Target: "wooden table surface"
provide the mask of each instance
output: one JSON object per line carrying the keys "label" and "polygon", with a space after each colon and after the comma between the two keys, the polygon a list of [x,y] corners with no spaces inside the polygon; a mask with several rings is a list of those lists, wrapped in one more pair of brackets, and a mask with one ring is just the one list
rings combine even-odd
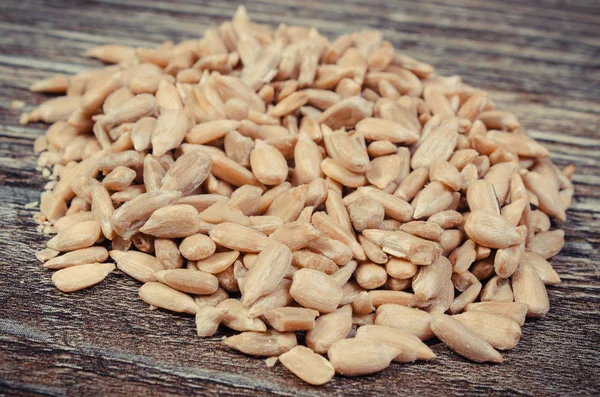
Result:
{"label": "wooden table surface", "polygon": [[263,361],[232,352],[220,343],[223,332],[208,340],[195,337],[194,318],[150,310],[137,296],[137,282],[116,272],[102,284],[74,294],[62,294],[51,285],[49,272],[43,270],[32,254],[44,246],[46,238],[38,234],[25,204],[39,199],[45,181],[35,169],[36,156],[32,152],[32,141],[45,130],[43,125],[18,125],[19,111],[11,109],[11,100],[26,101],[26,112],[46,98],[28,91],[30,83],[58,72],[73,72],[97,63],[81,55],[87,48],[107,42],[149,46],[170,39],[174,41],[201,36],[204,29],[230,18],[237,4],[226,1],[197,1],[91,0],[81,1],[3,0],[0,9],[0,292],[0,395],[215,395],[371,395],[457,395],[482,393],[494,395],[591,395],[600,391],[600,230],[600,179],[598,166],[600,147],[600,5],[597,1],[439,0],[425,2],[372,0],[366,1],[268,0],[245,1],[246,7],[256,22],[313,25],[329,37],[367,27],[383,30],[386,38],[412,56],[432,64],[444,75],[461,74],[467,83],[487,89],[500,107],[515,112],[533,137],[545,143],[558,165],[576,164],[576,195],[566,223],[557,226],[566,229],[566,247],[552,262],[564,283],[549,289],[551,312],[543,319],[527,322],[519,346],[505,355],[504,365],[481,365],[468,362],[438,343],[432,347],[440,358],[428,364],[394,365],[377,375],[359,378],[337,377],[323,388],[309,387],[279,365],[268,369]]}

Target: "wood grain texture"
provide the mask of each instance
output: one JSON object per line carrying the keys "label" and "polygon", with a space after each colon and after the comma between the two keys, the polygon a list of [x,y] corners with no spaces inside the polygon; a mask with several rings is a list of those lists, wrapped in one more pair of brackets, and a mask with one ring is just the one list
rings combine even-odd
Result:
{"label": "wood grain texture", "polygon": [[323,388],[309,387],[279,365],[268,369],[263,361],[234,353],[219,342],[225,331],[202,341],[195,336],[194,318],[150,310],[137,296],[137,282],[116,272],[98,286],[73,294],[62,294],[51,285],[49,272],[43,270],[32,254],[43,247],[46,239],[37,233],[25,204],[37,200],[46,181],[36,172],[32,141],[45,130],[43,125],[18,125],[19,111],[10,108],[12,99],[27,102],[26,112],[47,98],[26,89],[36,80],[60,71],[70,73],[98,63],[81,56],[86,49],[101,44],[153,45],[168,39],[176,41],[201,35],[204,29],[230,18],[236,8],[235,2],[114,0],[80,1],[3,0],[0,15],[0,246],[2,273],[0,277],[0,395],[241,395],[445,395],[484,394],[495,395],[591,395],[600,390],[600,329],[597,324],[600,311],[600,178],[599,174],[600,128],[600,8],[598,2],[578,0],[567,1],[467,0],[418,2],[406,1],[346,1],[256,0],[244,2],[252,17],[259,22],[313,25],[329,37],[368,27],[381,29],[389,40],[408,54],[434,65],[442,75],[461,74],[466,82],[489,91],[499,107],[515,112],[534,137],[544,142],[558,165],[576,164],[576,195],[566,223],[566,247],[552,262],[564,281],[560,286],[549,288],[551,311],[545,318],[527,322],[519,346],[505,355],[504,365],[481,365],[468,362],[438,343],[432,346],[439,359],[429,364],[394,365],[380,374],[361,378],[337,377]]}

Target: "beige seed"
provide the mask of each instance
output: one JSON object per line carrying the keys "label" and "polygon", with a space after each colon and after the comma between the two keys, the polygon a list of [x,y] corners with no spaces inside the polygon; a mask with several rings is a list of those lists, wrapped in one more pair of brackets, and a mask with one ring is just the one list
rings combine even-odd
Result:
{"label": "beige seed", "polygon": [[245,354],[257,356],[278,356],[289,351],[297,345],[296,335],[293,333],[280,333],[274,330],[270,330],[265,332],[246,332],[224,339],[223,343]]}
{"label": "beige seed", "polygon": [[228,157],[246,168],[250,165],[250,154],[254,146],[254,140],[243,135],[236,131],[230,131],[225,135],[224,142],[224,149],[227,156]]}
{"label": "beige seed", "polygon": [[340,241],[321,235],[316,239],[309,242],[307,248],[330,259],[338,265],[342,266],[348,263],[352,258],[353,254],[351,248]]}
{"label": "beige seed", "polygon": [[289,370],[304,381],[312,385],[322,385],[328,382],[335,375],[335,369],[328,360],[318,354],[316,354],[310,349],[304,346],[298,345],[287,352],[279,356],[279,361]]}
{"label": "beige seed", "polygon": [[384,264],[388,261],[388,257],[381,248],[361,234],[358,235],[358,240],[362,247],[365,252],[367,258],[374,263],[380,264]]}
{"label": "beige seed", "polygon": [[439,244],[442,249],[442,255],[447,256],[455,249],[460,245],[463,240],[463,234],[460,230],[450,229],[444,231],[439,241]]}
{"label": "beige seed", "polygon": [[461,274],[453,274],[452,278],[453,288],[457,289],[461,294],[455,297],[449,307],[450,313],[455,314],[463,311],[466,306],[477,299],[482,289],[482,284],[473,274],[467,271]]}
{"label": "beige seed", "polygon": [[298,141],[294,149],[295,166],[295,176],[299,184],[309,183],[323,176],[320,166],[320,164],[323,158],[318,146],[309,137],[304,134],[300,134]]}
{"label": "beige seed", "polygon": [[229,201],[230,205],[239,209],[245,215],[249,216],[254,215],[257,213],[260,203],[260,199],[263,191],[260,187],[247,185],[239,188],[234,191],[231,196]]}
{"label": "beige seed", "polygon": [[514,302],[488,302],[481,302],[471,303],[466,306],[466,312],[475,311],[480,311],[502,315],[515,321],[519,326],[523,326],[528,309],[526,304]]}
{"label": "beige seed", "polygon": [[411,159],[411,167],[415,169],[423,167],[429,168],[438,161],[447,161],[454,151],[458,137],[458,122],[450,121],[434,129],[432,132],[421,138],[418,146]]}
{"label": "beige seed", "polygon": [[357,261],[350,261],[345,265],[339,268],[332,276],[337,283],[341,286],[345,285],[350,279],[354,273],[357,267]]}
{"label": "beige seed", "polygon": [[180,252],[177,244],[174,240],[168,239],[155,239],[154,242],[155,255],[156,259],[160,262],[165,269],[177,269],[183,267],[183,258]]}
{"label": "beige seed", "polygon": [[524,303],[528,308],[527,317],[542,317],[549,311],[549,302],[547,292],[543,282],[535,268],[535,267],[526,262],[522,262],[512,276],[514,295],[515,302]]}
{"label": "beige seed", "polygon": [[441,211],[449,209],[454,199],[453,191],[445,184],[439,181],[433,181],[417,194],[411,203],[414,209],[413,219],[418,219],[431,216]]}
{"label": "beige seed", "polygon": [[209,295],[195,296],[194,300],[197,306],[200,308],[208,306],[212,307],[216,307],[220,303],[229,298],[228,293],[224,289],[220,288],[214,293]]}
{"label": "beige seed", "polygon": [[513,292],[510,279],[504,279],[497,276],[494,276],[486,283],[481,292],[480,297],[481,301],[493,301],[512,302],[514,298]]}
{"label": "beige seed", "polygon": [[52,275],[52,282],[61,292],[72,292],[89,287],[98,283],[105,279],[114,269],[115,265],[111,263],[106,264],[102,263],[90,263],[61,269]]}
{"label": "beige seed", "polygon": [[293,302],[293,299],[289,293],[289,289],[291,285],[291,281],[287,279],[284,279],[280,281],[275,290],[268,294],[257,300],[248,311],[248,315],[251,319],[265,315],[269,310],[287,306]]}
{"label": "beige seed", "polygon": [[270,114],[275,117],[281,117],[293,112],[308,102],[308,96],[305,92],[301,91],[297,91],[287,96],[282,100],[274,107],[270,110]]}
{"label": "beige seed", "polygon": [[250,164],[255,175],[258,180],[266,185],[278,185],[286,180],[288,172],[287,163],[281,152],[272,146],[265,143],[258,138],[250,156]]}
{"label": "beige seed", "polygon": [[262,332],[266,331],[266,325],[261,320],[254,318],[250,318],[248,315],[248,309],[244,307],[240,301],[235,299],[226,299],[217,305],[216,307],[227,311],[223,319],[222,323],[226,326],[237,331],[251,331]]}
{"label": "beige seed", "polygon": [[290,289],[290,293],[293,298],[304,307],[314,309],[324,313],[329,313],[336,309],[340,302],[343,294],[340,285],[332,277],[313,269],[304,268],[299,270],[294,273],[292,284]]}
{"label": "beige seed", "polygon": [[521,335],[521,329],[518,323],[507,317],[498,314],[490,313],[483,311],[469,311],[453,317],[463,324],[474,334],[488,342],[493,347],[500,350],[509,350],[515,347],[520,339]]}
{"label": "beige seed", "polygon": [[211,274],[201,271],[186,269],[176,269],[172,270],[164,270],[154,273],[155,279],[179,291],[193,294],[204,295],[209,295],[214,293],[218,288],[218,281],[216,277]]}
{"label": "beige seed", "polygon": [[273,243],[260,252],[253,265],[248,272],[244,280],[245,285],[242,300],[244,306],[248,307],[253,304],[256,300],[274,291],[283,278],[292,260],[292,254],[289,248],[283,244]]}
{"label": "beige seed", "polygon": [[66,93],[69,83],[67,75],[54,75],[54,76],[38,81],[31,85],[30,90],[34,92],[61,93]]}
{"label": "beige seed", "polygon": [[386,215],[401,222],[407,222],[413,219],[413,209],[410,204],[409,204],[400,198],[389,193],[368,187],[362,187],[357,190],[363,194],[363,195],[380,203],[384,208]]}
{"label": "beige seed", "polygon": [[379,325],[364,325],[358,328],[355,338],[359,339],[364,338],[376,339],[396,347],[400,350],[400,354],[395,357],[392,361],[405,363],[420,360],[428,361],[437,357],[430,348],[426,345],[416,336],[409,332],[396,328]]}
{"label": "beige seed", "polygon": [[365,173],[368,182],[380,189],[384,189],[397,179],[401,168],[401,161],[400,157],[394,154],[395,155],[384,156],[378,157],[372,160],[370,169]]}
{"label": "beige seed", "polygon": [[212,274],[217,274],[222,272],[226,270],[236,261],[239,256],[239,251],[226,251],[224,252],[218,252],[213,254],[207,258],[197,261],[196,265],[198,269]]}
{"label": "beige seed", "polygon": [[127,100],[120,105],[101,119],[101,123],[104,128],[108,129],[121,124],[131,122],[135,122],[143,117],[150,116],[154,114],[156,110],[156,101],[153,95],[146,94],[135,95],[133,98]]}
{"label": "beige seed", "polygon": [[[56,270],[60,269],[88,263],[103,263],[108,257],[108,251],[103,247],[91,247],[73,251],[72,251],[60,256],[52,258],[44,263],[43,267],[49,269]],[[57,254],[59,252],[53,251]]]}
{"label": "beige seed", "polygon": [[[503,207],[501,211],[502,216],[506,219],[512,224],[516,226],[521,219],[526,208],[525,207],[529,204],[527,199],[523,198],[520,198]],[[540,210],[538,213],[544,214]]]}
{"label": "beige seed", "polygon": [[405,259],[395,258],[390,258],[388,262],[385,265],[386,272],[392,277],[398,279],[407,279],[412,278],[416,274],[417,270],[417,266],[413,264],[409,261]]}
{"label": "beige seed", "polygon": [[238,208],[234,207],[231,203],[224,200],[219,200],[204,210],[199,214],[199,218],[204,222],[207,222],[211,224],[218,224],[226,222],[248,226],[250,225],[250,221],[248,217],[241,212]]}
{"label": "beige seed", "polygon": [[260,232],[244,226],[228,222],[224,222],[216,226],[210,231],[209,236],[219,245],[234,250],[245,252],[259,252],[265,249],[268,245],[272,244],[273,241]]}
{"label": "beige seed", "polygon": [[119,269],[128,275],[144,283],[148,282],[155,281],[154,273],[161,271],[165,269],[161,263],[153,256],[145,253],[134,251],[129,251],[125,252],[116,250],[109,251],[111,257],[116,263]]}
{"label": "beige seed", "polygon": [[92,188],[91,197],[92,195],[92,213],[95,220],[100,224],[104,237],[110,240],[114,237],[114,231],[111,222],[111,217],[114,212],[114,207],[109,194],[105,187],[101,185],[99,185]]}
{"label": "beige seed", "polygon": [[273,216],[277,216],[282,219],[283,223],[287,223],[296,220],[305,206],[308,189],[308,185],[302,185],[286,191],[276,197],[266,211],[265,215]]}
{"label": "beige seed", "polygon": [[364,135],[366,139],[377,141],[378,140],[387,140],[394,143],[400,143],[409,145],[416,142],[419,136],[399,123],[392,120],[379,119],[375,118],[365,118],[356,125],[356,130]]}
{"label": "beige seed", "polygon": [[284,224],[277,228],[270,236],[270,238],[289,247],[290,251],[296,251],[305,247],[312,241],[317,239],[320,235],[319,231],[310,224],[302,221],[296,221]]}
{"label": "beige seed", "polygon": [[325,203],[326,212],[330,216],[339,224],[350,234],[354,233],[354,232],[349,214],[343,201],[340,193],[329,189]]}
{"label": "beige seed", "polygon": [[[43,263],[56,257],[60,253],[57,251],[49,248],[45,248],[35,253],[35,256],[37,260]],[[103,261],[98,261],[101,262]]]}
{"label": "beige seed", "polygon": [[354,256],[357,260],[363,260],[367,258],[361,246],[353,235],[346,232],[341,225],[336,222],[332,217],[323,212],[318,212],[312,215],[312,224],[325,236],[340,241],[350,247]]}
{"label": "beige seed", "polygon": [[249,219],[249,226],[253,229],[259,231],[264,234],[269,235],[279,228],[283,223],[280,217],[274,216],[250,216]]}
{"label": "beige seed", "polygon": [[437,224],[432,222],[416,221],[412,221],[402,224],[399,229],[400,230],[409,233],[415,236],[430,240],[436,241],[440,239],[442,235],[444,230]]}
{"label": "beige seed", "polygon": [[345,305],[330,313],[322,315],[316,319],[314,327],[306,333],[305,341],[307,346],[316,353],[321,354],[327,353],[331,346],[338,341],[347,337],[352,327],[352,307],[349,305]]}
{"label": "beige seed", "polygon": [[413,199],[429,180],[429,172],[427,168],[418,168],[413,171],[405,178],[402,181],[394,193],[394,195],[405,201],[409,201]]}
{"label": "beige seed", "polygon": [[384,267],[373,263],[366,262],[360,264],[357,268],[354,275],[357,282],[360,286],[366,289],[375,289],[383,285],[387,280],[387,273]]}
{"label": "beige seed", "polygon": [[470,238],[477,243],[492,248],[508,248],[509,246],[521,243],[523,239],[515,227],[502,217],[496,213],[486,210],[477,210],[471,212],[465,223],[465,231]]}
{"label": "beige seed", "polygon": [[313,328],[315,324],[315,318],[319,315],[318,311],[310,309],[294,307],[283,307],[279,308],[275,308],[268,311],[264,314],[265,318],[273,328],[280,332],[290,332],[308,330]]}
{"label": "beige seed", "polygon": [[502,363],[503,359],[501,355],[486,341],[470,331],[466,326],[453,317],[442,314],[435,314],[432,318],[431,325],[435,335],[454,351],[471,361],[480,362]]}
{"label": "beige seed", "polygon": [[558,285],[561,281],[560,277],[549,262],[539,255],[533,252],[526,251],[522,253],[520,263],[526,263],[534,267],[538,274],[542,280],[546,285]]}
{"label": "beige seed", "polygon": [[328,125],[330,128],[335,129],[343,127],[353,127],[360,121],[363,119],[371,116],[373,111],[373,107],[371,103],[358,96],[353,96],[344,99],[327,108],[321,115],[318,120],[319,123]]}
{"label": "beige seed", "polygon": [[106,189],[114,191],[120,191],[125,189],[130,186],[136,177],[136,172],[130,168],[119,166],[114,169],[102,180],[102,184]]}
{"label": "beige seed", "polygon": [[191,314],[195,315],[198,310],[198,307],[190,296],[174,289],[164,284],[157,282],[146,282],[139,290],[139,295],[143,301],[152,306],[176,312]]}
{"label": "beige seed", "polygon": [[131,140],[133,143],[133,147],[138,151],[147,150],[150,146],[152,139],[152,133],[156,125],[156,119],[153,117],[143,117],[135,122],[131,131]]}
{"label": "beige seed", "polygon": [[323,178],[318,178],[313,181],[308,185],[308,189],[306,195],[306,206],[315,208],[320,206],[325,203],[328,196],[328,188],[327,183]]}
{"label": "beige seed", "polygon": [[352,338],[338,341],[331,346],[328,352],[328,356],[337,373],[347,376],[356,376],[365,375],[381,371],[389,366],[391,361],[401,352],[401,349],[395,346],[387,344],[377,339],[361,338]]}
{"label": "beige seed", "polygon": [[96,221],[86,221],[74,225],[60,232],[47,242],[47,246],[52,249],[56,250],[60,252],[65,252],[77,250],[89,247],[93,245],[97,241],[101,234],[101,225]]}
{"label": "beige seed", "polygon": [[439,257],[442,252],[442,247],[438,244],[434,242],[416,237],[410,234],[400,231],[391,231],[370,229],[362,232],[364,236],[382,247],[383,251],[398,258],[404,259],[408,259],[413,263],[419,265],[429,265]]}
{"label": "beige seed", "polygon": [[452,265],[446,257],[440,256],[431,265],[421,267],[413,280],[412,287],[417,300],[422,302],[427,301],[435,296],[441,289],[444,285],[445,281],[450,279],[452,272]]}
{"label": "beige seed", "polygon": [[136,234],[157,209],[174,203],[181,197],[181,193],[173,191],[156,191],[142,194],[130,200],[116,210],[112,217],[113,228],[117,234],[127,239]]}
{"label": "beige seed", "polygon": [[187,237],[196,233],[199,229],[201,220],[197,211],[194,207],[184,204],[177,204],[164,207],[155,211],[140,229],[141,232],[160,238],[174,238]]}
{"label": "beige seed", "polygon": [[459,247],[452,251],[452,252],[448,257],[453,266],[453,272],[459,274],[465,273],[476,259],[477,255],[475,242],[472,240],[468,240]]}
{"label": "beige seed", "polygon": [[401,329],[418,337],[422,340],[427,340],[433,336],[430,323],[432,318],[431,314],[418,309],[403,306],[396,304],[388,303],[378,307],[375,319],[375,324]]}
{"label": "beige seed", "polygon": [[[532,228],[535,233],[545,232],[549,230],[551,226],[551,222],[549,217],[543,212],[539,210],[535,210],[530,212],[531,220],[531,224]],[[528,200],[524,199],[517,199],[522,200],[528,203]]]}
{"label": "beige seed", "polygon": [[195,151],[186,153],[179,157],[173,165],[169,168],[162,181],[161,190],[174,190],[181,191],[184,195],[188,195],[198,187],[206,178],[211,169],[212,162],[210,157],[201,151]]}
{"label": "beige seed", "polygon": [[563,247],[565,242],[564,239],[564,230],[559,229],[551,231],[547,231],[536,234],[529,243],[528,249],[546,259],[550,258],[558,253]]}
{"label": "beige seed", "polygon": [[306,268],[318,270],[330,275],[336,272],[338,269],[337,265],[333,261],[322,255],[305,250],[294,251],[292,258],[292,265],[299,268]]}
{"label": "beige seed", "polygon": [[433,164],[429,171],[429,177],[430,181],[439,181],[443,183],[447,186],[454,191],[459,191],[463,184],[462,177],[458,169],[453,165],[446,161]]}
{"label": "beige seed", "polygon": [[346,186],[353,187],[357,187],[362,186],[366,184],[366,180],[364,175],[353,172],[344,167],[340,161],[334,160],[330,158],[325,158],[321,163],[321,169],[325,175],[341,183]]}
{"label": "beige seed", "polygon": [[206,337],[214,335],[218,329],[219,326],[225,315],[226,311],[223,309],[219,309],[214,307],[208,306],[203,307],[199,308],[196,314],[196,325],[197,335],[201,337]]}
{"label": "beige seed", "polygon": [[242,186],[247,184],[252,185],[256,185],[259,183],[254,174],[243,166],[223,155],[211,152],[210,154],[212,162],[212,168],[210,168],[210,172],[215,176],[235,186]]}
{"label": "beige seed", "polygon": [[186,237],[180,244],[179,249],[181,253],[186,259],[191,260],[199,260],[204,259],[212,255],[216,251],[216,246],[214,242],[208,237],[202,234],[196,234],[191,236]]}

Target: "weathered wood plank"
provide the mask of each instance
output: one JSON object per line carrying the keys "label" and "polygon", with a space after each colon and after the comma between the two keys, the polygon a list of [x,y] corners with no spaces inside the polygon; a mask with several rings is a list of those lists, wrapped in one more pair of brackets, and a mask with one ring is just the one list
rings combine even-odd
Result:
{"label": "weathered wood plank", "polygon": [[37,173],[31,143],[45,128],[41,125],[19,126],[19,111],[10,108],[13,98],[26,102],[28,111],[47,97],[26,90],[32,82],[55,73],[70,73],[99,64],[82,56],[83,51],[94,45],[119,42],[134,45],[154,45],[168,39],[175,41],[200,35],[204,29],[230,18],[237,4],[233,2],[193,1],[100,0],[92,2],[28,1],[4,0],[0,17],[0,239],[2,274],[0,281],[0,394],[19,395],[116,394],[227,395],[371,395],[375,394],[448,395],[484,393],[492,395],[590,395],[600,389],[597,370],[600,366],[600,332],[597,325],[600,308],[600,178],[597,171],[600,158],[600,49],[597,2],[544,0],[535,2],[474,0],[419,2],[350,1],[336,2],[285,0],[256,0],[245,3],[254,20],[271,24],[282,22],[315,27],[331,38],[339,34],[367,27],[381,29],[388,40],[411,55],[435,65],[441,74],[461,74],[466,82],[487,89],[499,106],[515,113],[535,138],[545,142],[558,165],[576,164],[576,197],[563,227],[566,231],[566,247],[552,262],[564,281],[560,286],[550,288],[551,312],[543,319],[527,322],[518,348],[504,354],[507,362],[499,366],[471,364],[437,343],[433,347],[439,359],[429,364],[395,365],[382,373],[364,378],[336,378],[323,388],[309,387],[278,365],[268,369],[262,360],[249,358],[226,349],[219,341],[227,332],[220,331],[215,338],[200,341],[195,335],[192,318],[149,309],[137,296],[137,282],[116,273],[94,288],[67,296],[52,287],[49,276],[34,259],[33,253],[44,245],[45,237],[38,235],[25,204],[37,200],[46,181]]}

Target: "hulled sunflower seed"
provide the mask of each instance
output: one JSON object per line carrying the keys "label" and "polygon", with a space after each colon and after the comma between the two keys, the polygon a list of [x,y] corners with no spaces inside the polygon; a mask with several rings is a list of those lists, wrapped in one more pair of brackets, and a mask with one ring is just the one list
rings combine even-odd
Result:
{"label": "hulled sunflower seed", "polygon": [[292,284],[290,289],[290,293],[293,298],[304,307],[314,309],[323,313],[327,313],[331,312],[337,308],[341,300],[343,294],[340,285],[331,276],[316,270],[305,268],[299,270],[294,273]]}
{"label": "hulled sunflower seed", "polygon": [[279,356],[279,361],[289,370],[304,381],[312,385],[322,385],[328,382],[335,375],[335,370],[333,366],[328,360],[304,346],[299,345]]}
{"label": "hulled sunflower seed", "polygon": [[308,330],[313,328],[315,324],[315,318],[319,315],[318,311],[310,309],[294,307],[283,307],[279,308],[275,308],[268,311],[264,314],[265,318],[273,328],[280,332],[290,332]]}
{"label": "hulled sunflower seed", "polygon": [[431,327],[432,315],[424,311],[417,309],[391,303],[387,303],[379,306],[376,312],[375,323],[377,325],[387,326],[400,329],[410,333],[416,336],[422,340],[426,340],[433,337],[433,332]]}
{"label": "hulled sunflower seed", "polygon": [[312,349],[315,353],[321,354],[325,354],[334,343],[347,337],[352,328],[352,307],[349,305],[345,305],[330,313],[318,317],[313,328],[307,332],[305,340],[307,346]]}
{"label": "hulled sunflower seed", "polygon": [[116,250],[109,251],[111,257],[116,263],[119,269],[128,275],[142,282],[146,282],[155,281],[154,273],[165,270],[163,266],[154,256],[140,252],[134,251],[130,251],[124,252]]}
{"label": "hulled sunflower seed", "polygon": [[202,295],[209,295],[214,293],[218,288],[218,279],[211,274],[206,272],[187,269],[174,269],[172,270],[165,270],[159,271],[153,274],[154,278],[158,281],[163,283],[179,291],[187,293]]}
{"label": "hulled sunflower seed", "polygon": [[223,343],[245,354],[257,356],[278,356],[289,351],[297,345],[296,335],[290,332],[286,333],[281,333],[274,330],[270,330],[263,332],[246,332],[224,339]]}
{"label": "hulled sunflower seed", "polygon": [[89,247],[93,245],[97,241],[101,234],[101,225],[96,221],[86,221],[74,225],[58,233],[58,234],[48,241],[47,246],[50,248],[60,252],[64,252],[73,251]]}
{"label": "hulled sunflower seed", "polygon": [[193,298],[166,285],[159,282],[146,282],[139,290],[139,294],[142,300],[152,306],[176,312],[191,314],[195,315],[198,310],[198,306],[194,302]]}
{"label": "hulled sunflower seed", "polygon": [[389,366],[391,362],[402,350],[396,346],[387,344],[377,339],[361,338],[351,338],[349,339],[343,339],[333,344],[328,351],[328,357],[336,372],[346,376],[357,376],[370,374],[381,371]]}
{"label": "hulled sunflower seed", "polygon": [[245,285],[242,300],[244,306],[248,307],[253,304],[256,300],[274,291],[280,282],[284,277],[288,268],[292,261],[292,254],[289,248],[283,244],[273,243],[260,252],[253,265],[249,270],[245,278]]}
{"label": "hulled sunflower seed", "polygon": [[[108,251],[103,247],[95,246],[78,250],[72,251],[60,256],[54,257],[46,261],[43,265],[44,268],[55,270],[88,263],[103,263],[108,257]],[[59,252],[53,251],[57,254]]]}
{"label": "hulled sunflower seed", "polygon": [[219,309],[214,307],[208,306],[203,307],[199,308],[196,314],[196,325],[197,335],[201,337],[206,337],[214,335],[218,329],[218,328],[226,313],[226,309]]}
{"label": "hulled sunflower seed", "polygon": [[395,357],[392,361],[405,363],[420,360],[431,360],[437,357],[430,348],[421,341],[418,337],[413,334],[400,329],[381,325],[364,325],[359,327],[355,336],[357,339],[364,338],[376,339],[396,347],[400,349],[400,354]]}
{"label": "hulled sunflower seed", "polygon": [[549,302],[547,292],[543,282],[535,268],[527,262],[522,262],[512,276],[514,297],[515,302],[526,304],[528,308],[527,317],[542,317],[549,311]]}
{"label": "hulled sunflower seed", "polygon": [[486,341],[493,347],[500,350],[508,350],[514,348],[520,339],[521,335],[521,329],[518,323],[507,317],[497,314],[480,311],[469,311],[453,317],[463,324],[473,333]]}
{"label": "hulled sunflower seed", "polygon": [[456,319],[450,316],[442,314],[435,314],[432,318],[431,323],[432,329],[437,337],[453,350],[464,357],[472,361],[479,362],[486,362],[499,363],[503,362],[502,356],[486,341],[473,333],[464,325]]}
{"label": "hulled sunflower seed", "polygon": [[106,264],[102,263],[90,263],[61,269],[52,275],[52,282],[57,288],[63,292],[72,292],[89,287],[98,283],[105,279],[114,269],[115,265],[111,263]]}

